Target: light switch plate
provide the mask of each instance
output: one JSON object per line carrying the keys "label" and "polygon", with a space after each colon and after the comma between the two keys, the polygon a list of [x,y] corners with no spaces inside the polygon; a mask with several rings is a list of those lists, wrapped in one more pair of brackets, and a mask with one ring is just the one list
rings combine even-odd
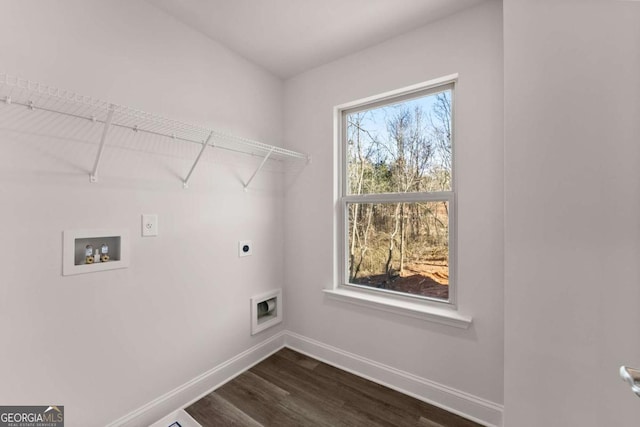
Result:
{"label": "light switch plate", "polygon": [[153,236],[158,236],[158,214],[142,214],[142,236],[146,237]]}

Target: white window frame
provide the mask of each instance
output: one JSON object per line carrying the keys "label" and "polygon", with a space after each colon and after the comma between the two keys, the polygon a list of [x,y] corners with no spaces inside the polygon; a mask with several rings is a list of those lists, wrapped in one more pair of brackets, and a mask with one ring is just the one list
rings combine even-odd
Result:
{"label": "white window frame", "polygon": [[[325,291],[330,297],[352,303],[462,328],[467,328],[471,323],[472,319],[457,312],[457,221],[456,208],[457,204],[455,123],[456,87],[458,78],[456,74],[347,103],[334,107],[335,179],[335,187],[334,191],[335,207],[334,281],[333,286]],[[352,195],[347,194],[346,125],[345,115],[427,95],[451,89],[452,165],[450,191]],[[447,201],[449,210],[449,299],[445,300],[388,290],[377,289],[362,285],[348,283],[348,203],[391,203],[402,202],[424,202]]]}

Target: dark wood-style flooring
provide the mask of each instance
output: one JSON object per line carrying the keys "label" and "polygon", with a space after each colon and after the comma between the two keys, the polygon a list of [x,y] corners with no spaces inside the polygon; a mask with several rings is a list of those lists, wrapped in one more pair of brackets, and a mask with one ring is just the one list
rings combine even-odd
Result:
{"label": "dark wood-style flooring", "polygon": [[204,427],[237,426],[259,427],[318,426],[334,427],[341,426],[353,426],[372,427],[376,426],[465,427],[480,426],[475,423],[441,409],[285,348],[250,369],[187,408],[186,411]]}

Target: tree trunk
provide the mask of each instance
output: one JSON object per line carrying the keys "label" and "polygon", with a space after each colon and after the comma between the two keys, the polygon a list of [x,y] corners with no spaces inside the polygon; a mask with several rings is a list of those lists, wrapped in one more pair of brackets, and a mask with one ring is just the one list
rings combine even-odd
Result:
{"label": "tree trunk", "polygon": [[349,281],[353,281],[356,277],[356,273],[354,273],[355,255],[356,235],[358,220],[357,218],[358,214],[358,204],[351,205],[352,211],[352,230],[350,250],[349,259],[350,259],[349,266]]}
{"label": "tree trunk", "polygon": [[385,267],[385,272],[390,278],[391,263],[393,254],[394,246],[394,240],[399,230],[400,224],[400,220],[399,216],[401,203],[396,205],[396,207],[394,216],[395,220],[395,224],[394,231],[390,234],[389,239],[389,248],[387,260]]}
{"label": "tree trunk", "polygon": [[356,278],[359,272],[363,262],[366,253],[368,249],[368,237],[372,221],[373,213],[373,205],[368,205],[367,220],[367,224],[365,229],[363,233],[363,242],[360,246],[360,257],[353,276],[354,280]]}
{"label": "tree trunk", "polygon": [[400,213],[400,255],[399,274],[402,275],[404,267],[405,249],[405,205],[406,204],[402,203]]}

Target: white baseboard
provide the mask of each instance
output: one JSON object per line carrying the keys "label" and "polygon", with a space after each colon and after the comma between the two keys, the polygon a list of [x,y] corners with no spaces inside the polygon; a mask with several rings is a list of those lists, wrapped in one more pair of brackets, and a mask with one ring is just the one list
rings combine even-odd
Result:
{"label": "white baseboard", "polygon": [[107,427],[146,427],[179,409],[186,407],[279,350],[283,348],[286,332],[282,331],[259,344],[220,364],[139,408],[107,425]]}
{"label": "white baseboard", "polygon": [[191,404],[279,350],[285,346],[331,365],[365,378],[474,421],[489,427],[502,427],[503,406],[478,397],[357,355],[289,331],[283,331],[219,365],[111,423],[106,427],[147,427],[170,414]]}
{"label": "white baseboard", "polygon": [[502,427],[503,406],[478,397],[412,374],[345,351],[308,338],[287,330],[285,337],[285,346],[336,367],[431,404],[489,427]]}

